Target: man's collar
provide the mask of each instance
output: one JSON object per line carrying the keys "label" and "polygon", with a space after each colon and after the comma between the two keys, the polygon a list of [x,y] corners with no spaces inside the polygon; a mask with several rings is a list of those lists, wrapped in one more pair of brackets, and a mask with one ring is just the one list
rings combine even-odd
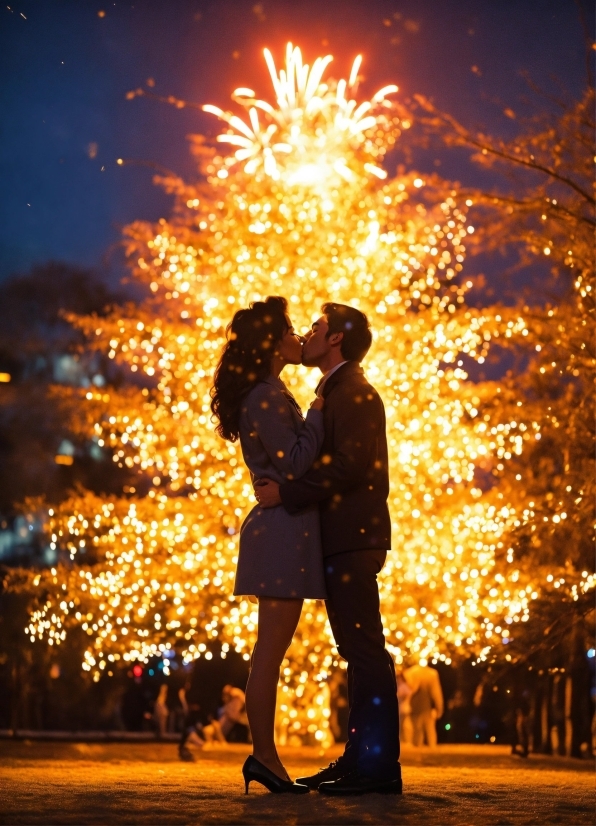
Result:
{"label": "man's collar", "polygon": [[331,368],[326,372],[323,375],[320,379],[315,389],[316,396],[320,396],[325,385],[328,379],[341,367],[346,363],[346,360],[340,362]]}
{"label": "man's collar", "polygon": [[361,366],[357,361],[349,360],[339,365],[323,377],[322,383],[319,392],[326,396],[334,386],[346,377],[355,374],[362,374],[363,370]]}
{"label": "man's collar", "polygon": [[322,387],[325,382],[342,366],[348,362],[345,359],[334,366],[324,373],[320,381],[318,387]]}

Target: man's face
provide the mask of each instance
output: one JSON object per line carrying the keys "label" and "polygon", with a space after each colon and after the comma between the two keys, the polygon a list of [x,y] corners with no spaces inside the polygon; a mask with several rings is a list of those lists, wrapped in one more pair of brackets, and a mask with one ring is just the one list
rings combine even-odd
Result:
{"label": "man's face", "polygon": [[331,338],[327,338],[328,328],[327,317],[323,315],[313,323],[310,331],[306,333],[305,340],[302,351],[302,363],[307,366],[315,367],[322,361],[332,348]]}

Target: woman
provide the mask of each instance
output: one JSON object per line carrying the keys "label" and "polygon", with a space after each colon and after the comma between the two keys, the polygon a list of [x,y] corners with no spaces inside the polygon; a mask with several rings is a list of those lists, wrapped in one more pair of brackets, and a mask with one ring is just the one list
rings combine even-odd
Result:
{"label": "woman", "polygon": [[[318,511],[313,507],[297,515],[289,515],[282,506],[265,510],[256,505],[241,526],[238,563],[234,594],[256,596],[259,603],[258,634],[246,690],[246,707],[253,743],[253,755],[247,759],[243,769],[247,792],[251,780],[256,780],[273,792],[307,793],[307,787],[291,782],[279,758],[274,742],[275,704],[280,667],[299,620],[303,599],[325,599],[325,591]],[[256,302],[237,312],[228,328],[228,338],[215,374],[211,408],[218,422],[217,431],[225,440],[240,441],[244,459],[254,481],[266,477],[279,482],[300,477],[309,469],[320,451],[323,439],[323,399],[315,398],[304,420],[298,404],[279,377],[286,364],[301,364],[302,340],[293,330],[285,298],[269,297],[263,302]]]}

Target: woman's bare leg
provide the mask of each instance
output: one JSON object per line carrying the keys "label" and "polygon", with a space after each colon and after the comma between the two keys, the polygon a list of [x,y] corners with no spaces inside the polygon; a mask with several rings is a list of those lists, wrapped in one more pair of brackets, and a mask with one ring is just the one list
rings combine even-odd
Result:
{"label": "woman's bare leg", "polygon": [[289,599],[259,598],[258,638],[253,652],[249,677],[246,690],[246,708],[252,737],[254,757],[283,779],[289,778],[278,756],[274,742],[274,728],[277,688],[281,664],[292,639],[299,620],[302,607],[302,599]]}

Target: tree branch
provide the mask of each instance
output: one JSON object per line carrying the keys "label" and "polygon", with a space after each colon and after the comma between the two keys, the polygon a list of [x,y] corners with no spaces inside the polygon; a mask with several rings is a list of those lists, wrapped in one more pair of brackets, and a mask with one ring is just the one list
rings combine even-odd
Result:
{"label": "tree branch", "polygon": [[596,205],[596,199],[588,192],[571,179],[558,174],[555,170],[541,164],[534,160],[521,158],[502,149],[498,149],[489,142],[482,142],[475,137],[451,115],[439,111],[425,98],[419,94],[414,96],[423,109],[448,124],[464,143],[472,146],[485,153],[489,153],[508,162],[542,173],[556,180],[574,190],[592,205]]}

